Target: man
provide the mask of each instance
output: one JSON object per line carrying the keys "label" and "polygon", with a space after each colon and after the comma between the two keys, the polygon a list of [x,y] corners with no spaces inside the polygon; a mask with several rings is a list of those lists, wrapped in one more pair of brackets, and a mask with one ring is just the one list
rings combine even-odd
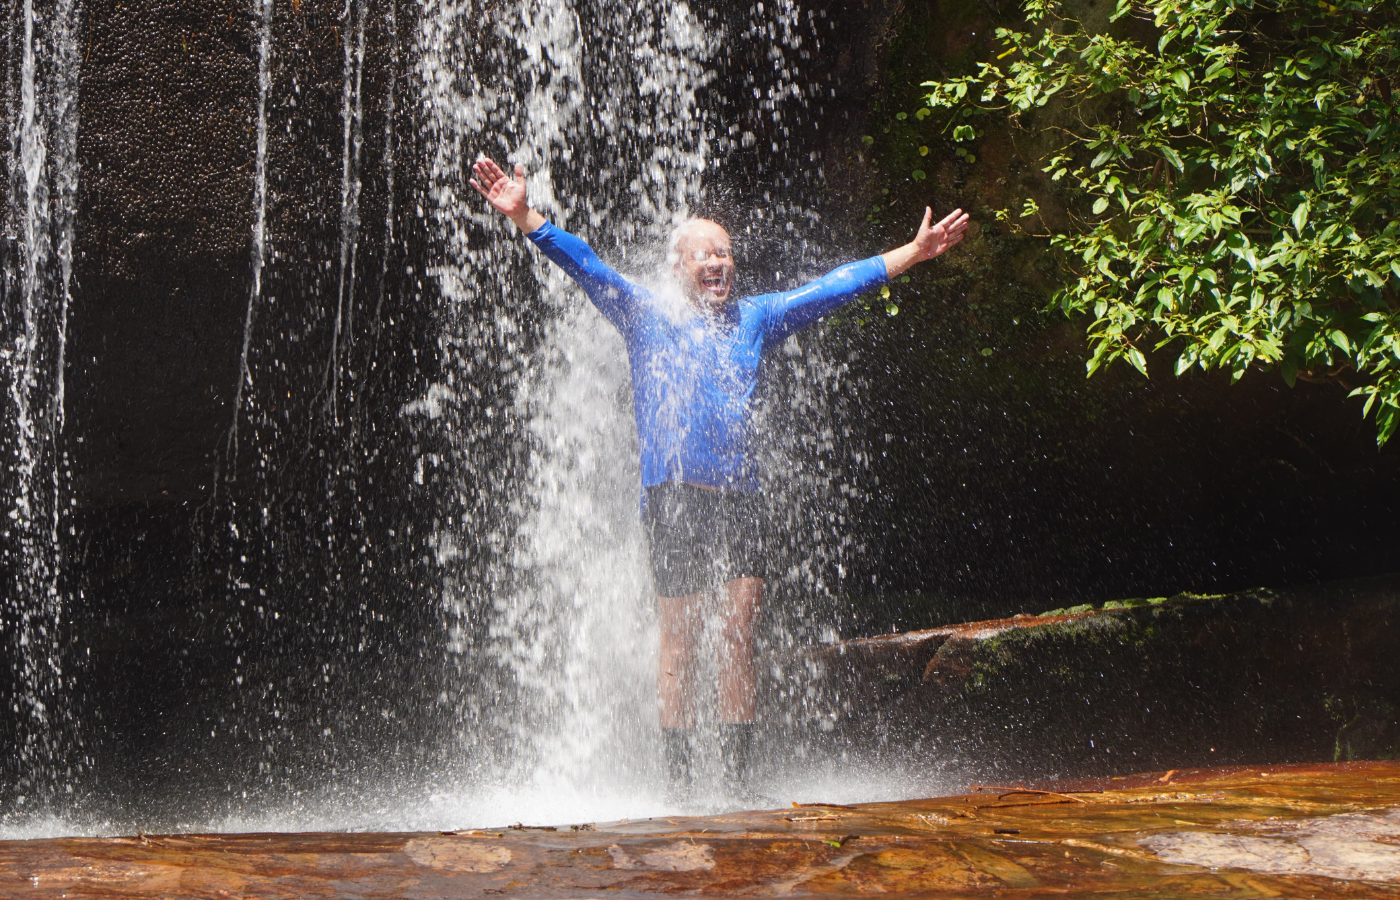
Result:
{"label": "man", "polygon": [[918,263],[940,255],[963,238],[969,217],[957,209],[934,226],[928,208],[913,242],[879,256],[844,266],[794,291],[733,299],[735,268],[728,233],[716,223],[699,218],[686,222],[673,233],[668,261],[681,296],[654,293],[621,277],[578,238],[550,224],[528,204],[523,165],[516,164],[513,178],[486,157],[474,164],[473,186],[583,288],[592,302],[623,335],[628,351],[640,445],[644,521],[656,590],[661,630],[659,705],[672,790],[682,797],[689,789],[697,655],[706,589],[722,580],[718,707],[726,783],[731,789],[744,790],[752,745],[756,695],[752,640],[753,622],[763,595],[765,558],[756,480],[748,456],[749,408],[763,352],[857,296],[879,286]]}

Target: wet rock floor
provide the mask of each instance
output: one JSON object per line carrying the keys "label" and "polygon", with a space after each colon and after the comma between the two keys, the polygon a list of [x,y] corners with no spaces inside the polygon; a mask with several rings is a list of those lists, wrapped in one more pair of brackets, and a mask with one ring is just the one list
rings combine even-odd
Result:
{"label": "wet rock floor", "polygon": [[1169,772],[1077,783],[973,786],[963,796],[858,806],[816,805],[706,817],[655,819],[591,825],[419,834],[285,834],[141,836],[0,842],[0,896],[8,898],[304,898],[647,897],[682,894],[716,897],[790,897],[871,894],[917,897],[1041,897],[1400,898],[1400,763],[1380,762]]}

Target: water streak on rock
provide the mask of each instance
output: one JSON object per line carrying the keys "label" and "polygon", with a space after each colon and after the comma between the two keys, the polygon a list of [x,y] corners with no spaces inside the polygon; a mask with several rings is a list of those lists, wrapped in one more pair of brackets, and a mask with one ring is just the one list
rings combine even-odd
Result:
{"label": "water streak on rock", "polygon": [[250,253],[251,277],[233,406],[233,417],[228,436],[224,465],[228,480],[236,479],[239,423],[243,413],[243,396],[252,384],[249,356],[257,307],[262,295],[262,277],[265,264],[266,244],[268,137],[267,118],[267,103],[271,85],[271,73],[273,0],[254,0],[257,29],[258,55],[256,133],[256,149],[253,188],[253,218]]}
{"label": "water streak on rock", "polygon": [[331,341],[331,350],[327,373],[329,382],[327,404],[332,419],[337,419],[337,399],[339,391],[341,342],[343,335],[353,335],[355,268],[360,220],[360,200],[361,184],[360,167],[363,109],[361,93],[365,50],[365,18],[364,1],[357,5],[353,0],[346,0],[343,16],[345,29],[354,28],[354,40],[344,39],[344,79],[342,95],[342,165],[338,294]]}
{"label": "water streak on rock", "polygon": [[5,217],[3,304],[4,343],[0,356],[7,401],[1,435],[7,475],[3,484],[8,511],[3,533],[4,568],[7,574],[0,625],[14,645],[15,683],[20,686],[19,803],[26,802],[26,792],[44,806],[72,773],[76,760],[63,761],[75,736],[65,725],[64,675],[61,654],[66,595],[60,539],[69,500],[67,456],[63,446],[64,375],[77,188],[77,96],[80,65],[77,44],[80,10],[77,0],[25,1],[11,8],[7,89],[8,193]]}

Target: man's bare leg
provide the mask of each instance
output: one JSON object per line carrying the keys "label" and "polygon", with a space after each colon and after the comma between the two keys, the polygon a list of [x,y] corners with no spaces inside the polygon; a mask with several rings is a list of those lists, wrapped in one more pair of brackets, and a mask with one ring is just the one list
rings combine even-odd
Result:
{"label": "man's bare leg", "polygon": [[674,801],[688,801],[693,787],[693,773],[690,743],[695,721],[695,690],[697,678],[697,649],[701,620],[701,593],[676,597],[658,597],[661,639],[658,678],[658,699],[669,794]]}
{"label": "man's bare leg", "polygon": [[695,691],[698,635],[700,630],[702,593],[676,597],[657,597],[660,625],[660,655],[658,677],[658,692],[660,715],[660,723],[663,728],[693,729],[695,721]]}
{"label": "man's bare leg", "polygon": [[728,581],[724,587],[720,643],[719,712],[721,722],[729,724],[751,724],[754,720],[756,705],[756,683],[753,652],[753,623],[763,595],[764,579],[756,577],[744,577]]}
{"label": "man's bare leg", "polygon": [[751,792],[749,777],[754,738],[754,721],[756,709],[756,677],[753,655],[753,623],[762,598],[764,582],[760,577],[746,577],[730,580],[724,587],[720,643],[719,711],[724,778],[727,790],[739,796],[748,796]]}

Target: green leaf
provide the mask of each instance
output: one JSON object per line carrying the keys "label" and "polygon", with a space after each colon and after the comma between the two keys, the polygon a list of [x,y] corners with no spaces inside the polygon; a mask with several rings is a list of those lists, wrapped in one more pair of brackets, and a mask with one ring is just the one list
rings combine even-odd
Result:
{"label": "green leaf", "polygon": [[916,181],[924,181],[927,177],[926,173],[921,169],[914,169],[911,174],[912,179]]}
{"label": "green leaf", "polygon": [[954,141],[961,142],[967,141],[975,139],[975,131],[973,127],[969,125],[959,125],[953,128],[952,137]]}
{"label": "green leaf", "polygon": [[985,347],[980,350],[980,354],[984,357],[988,357],[992,356],[994,352],[993,348],[989,347]]}
{"label": "green leaf", "polygon": [[1310,211],[1310,202],[1308,197],[1304,196],[1300,203],[1296,206],[1292,214],[1291,219],[1294,228],[1300,235],[1308,220]]}
{"label": "green leaf", "polygon": [[1127,352],[1127,357],[1129,361],[1139,372],[1145,376],[1148,374],[1146,360],[1143,354],[1136,347],[1132,347]]}
{"label": "green leaf", "polygon": [[1107,208],[1110,202],[1109,198],[1105,197],[1099,197],[1093,205],[1093,214],[1102,214]]}

